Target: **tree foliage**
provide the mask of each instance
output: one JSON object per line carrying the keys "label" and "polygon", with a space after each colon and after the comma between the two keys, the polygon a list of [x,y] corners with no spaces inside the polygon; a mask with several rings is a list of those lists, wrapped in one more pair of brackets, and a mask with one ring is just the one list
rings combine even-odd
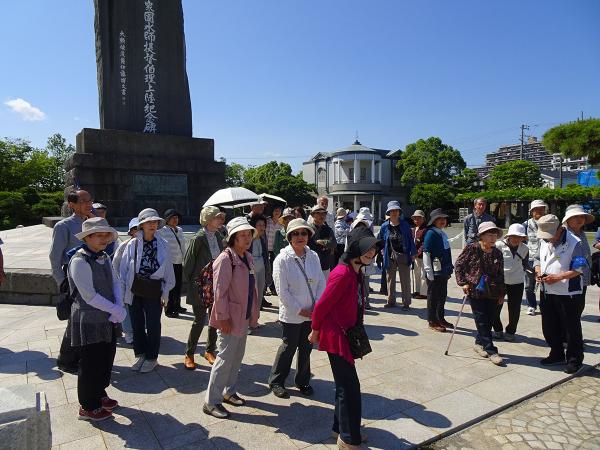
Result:
{"label": "tree foliage", "polygon": [[226,158],[221,157],[220,161],[225,163],[225,182],[226,186],[231,187],[242,186],[244,183],[244,176],[246,168],[242,164],[236,163],[227,164]]}
{"label": "tree foliage", "polygon": [[454,199],[454,195],[450,186],[443,184],[418,184],[413,188],[409,198],[411,204],[427,211],[440,207],[445,208],[452,203]]}
{"label": "tree foliage", "polygon": [[473,169],[465,168],[459,175],[455,175],[452,179],[452,184],[456,192],[469,192],[475,190],[479,190],[479,184],[480,180],[478,176],[477,171]]}
{"label": "tree foliage", "polygon": [[543,137],[543,146],[551,153],[560,153],[567,157],[572,157],[579,158],[587,156],[591,165],[600,163],[600,119],[588,119],[559,125],[548,130]]}
{"label": "tree foliage", "polygon": [[548,202],[552,201],[569,202],[584,202],[588,199],[596,199],[600,198],[600,187],[585,187],[574,184],[566,187],[558,189],[544,188],[525,188],[519,189],[515,188],[496,190],[488,190],[481,192],[474,192],[458,194],[455,198],[455,203],[460,204],[471,203],[475,198],[482,197],[486,199],[488,203],[509,201],[514,202],[524,201],[529,202],[535,199],[543,199]]}
{"label": "tree foliage", "polygon": [[466,168],[466,164],[459,151],[449,145],[442,143],[441,139],[437,137],[431,137],[425,140],[421,139],[414,143],[407,145],[404,151],[399,153],[399,160],[397,163],[397,169],[400,175],[400,180],[403,185],[415,185],[419,183],[425,183],[432,184],[436,183],[445,184],[451,183],[453,177],[460,174]]}
{"label": "tree foliage", "polygon": [[531,161],[517,160],[498,165],[493,168],[488,178],[487,185],[490,189],[496,190],[501,189],[516,189],[542,187],[542,181],[539,166]]}

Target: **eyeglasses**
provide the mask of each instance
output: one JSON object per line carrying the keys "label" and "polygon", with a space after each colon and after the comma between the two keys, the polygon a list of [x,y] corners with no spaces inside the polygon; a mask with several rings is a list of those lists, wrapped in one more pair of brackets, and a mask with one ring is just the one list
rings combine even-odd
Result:
{"label": "eyeglasses", "polygon": [[305,237],[309,235],[310,234],[306,231],[294,231],[289,234],[293,237],[295,237],[300,236]]}

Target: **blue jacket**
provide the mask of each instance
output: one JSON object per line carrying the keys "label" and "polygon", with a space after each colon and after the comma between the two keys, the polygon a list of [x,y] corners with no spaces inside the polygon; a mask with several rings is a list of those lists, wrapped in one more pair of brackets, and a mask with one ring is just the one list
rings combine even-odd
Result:
{"label": "blue jacket", "polygon": [[[401,219],[399,225],[401,230],[403,241],[403,246],[407,259],[406,264],[411,265],[412,263],[412,256],[416,256],[417,250],[413,239],[410,225],[405,220]],[[388,219],[381,226],[377,238],[382,240],[384,242],[383,269],[388,269],[390,257],[389,251],[391,244],[389,240],[390,235],[389,230],[390,224]]]}
{"label": "blue jacket", "polygon": [[440,258],[441,266],[441,273],[434,273],[434,275],[445,275],[450,276],[453,271],[453,267],[451,253],[451,249],[444,249],[443,238],[433,227],[429,227],[425,233],[423,248],[424,246],[424,252],[430,253],[432,262],[435,257]]}

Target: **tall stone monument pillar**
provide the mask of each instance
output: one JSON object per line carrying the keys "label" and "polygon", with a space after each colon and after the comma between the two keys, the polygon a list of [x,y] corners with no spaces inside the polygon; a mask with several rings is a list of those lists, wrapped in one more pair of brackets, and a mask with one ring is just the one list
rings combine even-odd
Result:
{"label": "tall stone monument pillar", "polygon": [[76,138],[76,152],[67,165],[70,185],[88,190],[97,201],[107,204],[111,223],[123,226],[144,207],[154,207],[161,213],[167,208],[176,208],[189,220],[196,222],[203,202],[217,189],[224,186],[224,163],[214,161],[214,140],[193,138],[190,95],[186,70],[186,53],[181,0],[94,0],[97,71],[99,94],[100,130],[84,128]]}

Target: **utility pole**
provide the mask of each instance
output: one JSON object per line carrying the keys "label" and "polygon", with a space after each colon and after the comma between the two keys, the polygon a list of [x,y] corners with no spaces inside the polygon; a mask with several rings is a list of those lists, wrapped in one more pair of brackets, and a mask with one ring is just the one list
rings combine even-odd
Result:
{"label": "utility pole", "polygon": [[521,128],[521,136],[520,140],[521,144],[520,151],[520,160],[523,160],[524,142],[524,132],[525,130],[529,130],[529,126],[524,124],[522,124],[520,128]]}

